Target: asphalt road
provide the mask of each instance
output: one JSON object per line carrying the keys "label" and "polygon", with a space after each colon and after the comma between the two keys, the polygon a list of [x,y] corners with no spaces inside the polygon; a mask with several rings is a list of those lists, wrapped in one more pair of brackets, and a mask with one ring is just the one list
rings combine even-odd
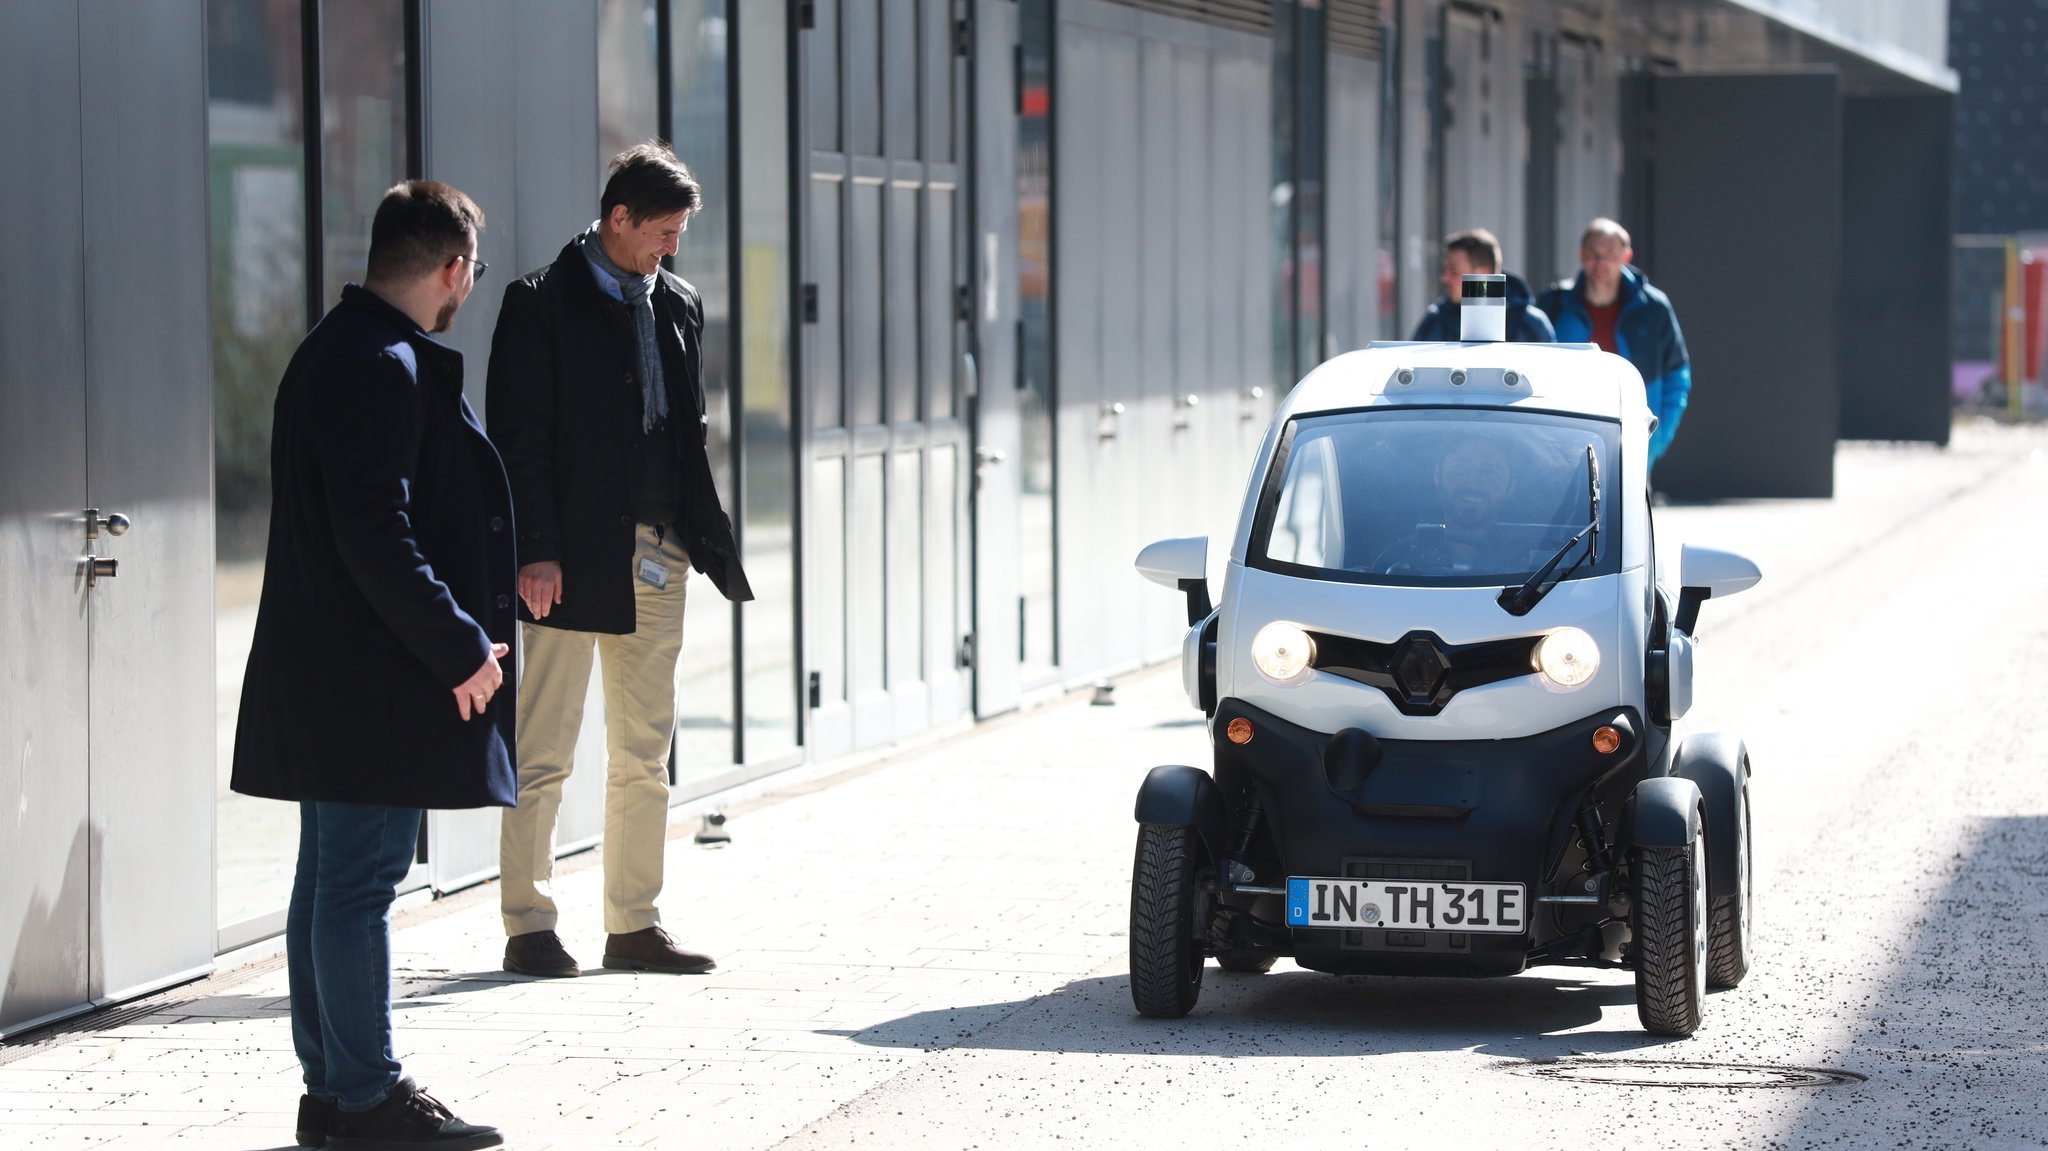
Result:
{"label": "asphalt road", "polygon": [[1339,978],[1280,965],[1266,976],[1229,976],[1211,965],[1199,1006],[1179,1022],[1138,1018],[1129,1003],[1120,939],[1103,939],[1100,968],[1045,993],[866,1028],[855,1040],[922,1050],[923,1056],[779,1144],[788,1147],[1295,1145],[1313,1147],[2048,1147],[2048,604],[2048,434],[1973,424],[1947,449],[1846,445],[1838,459],[1836,500],[1669,507],[1659,511],[1660,546],[1683,538],[1749,553],[1767,573],[1759,587],[1702,611],[1698,703],[1686,727],[1739,731],[1752,753],[1757,906],[1753,968],[1741,988],[1711,994],[1701,1029],[1690,1040],[1657,1039],[1639,1029],[1629,974],[1554,967],[1493,981]]}

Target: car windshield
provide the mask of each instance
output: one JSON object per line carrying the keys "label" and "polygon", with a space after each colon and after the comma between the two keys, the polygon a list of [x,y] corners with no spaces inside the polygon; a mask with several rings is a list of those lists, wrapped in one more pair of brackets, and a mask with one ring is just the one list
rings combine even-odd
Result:
{"label": "car windshield", "polygon": [[1305,417],[1290,422],[1264,487],[1251,543],[1252,566],[1313,577],[1364,583],[1431,586],[1503,586],[1523,583],[1587,527],[1595,511],[1589,484],[1601,486],[1597,561],[1590,535],[1564,554],[1555,574],[1574,579],[1619,571],[1617,423],[1544,413],[1463,408],[1377,410]]}

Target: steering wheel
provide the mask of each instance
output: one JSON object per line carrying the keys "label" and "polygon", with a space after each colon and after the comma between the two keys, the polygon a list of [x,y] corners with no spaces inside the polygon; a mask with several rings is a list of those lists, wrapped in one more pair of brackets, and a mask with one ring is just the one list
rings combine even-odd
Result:
{"label": "steering wheel", "polygon": [[1393,575],[1412,574],[1422,570],[1441,571],[1454,563],[1460,550],[1477,555],[1487,547],[1486,541],[1477,534],[1439,524],[1428,524],[1391,543],[1376,556],[1369,569],[1377,573]]}

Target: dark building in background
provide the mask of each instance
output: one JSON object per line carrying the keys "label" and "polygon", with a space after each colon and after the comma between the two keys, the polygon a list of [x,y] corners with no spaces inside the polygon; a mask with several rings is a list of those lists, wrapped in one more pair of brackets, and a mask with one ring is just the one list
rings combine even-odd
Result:
{"label": "dark building in background", "polygon": [[1950,59],[1960,81],[1955,99],[1953,188],[1956,234],[1967,238],[1957,247],[1955,265],[1954,357],[1958,364],[1956,386],[1961,398],[1971,398],[1976,378],[1990,373],[1998,358],[1999,313],[2004,289],[2004,250],[1998,239],[2009,236],[2048,242],[2048,0],[1950,0]]}

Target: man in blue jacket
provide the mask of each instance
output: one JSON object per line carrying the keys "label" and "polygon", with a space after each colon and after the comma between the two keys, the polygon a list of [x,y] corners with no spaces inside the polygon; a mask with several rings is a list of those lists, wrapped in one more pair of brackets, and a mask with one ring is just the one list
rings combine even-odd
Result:
{"label": "man in blue jacket", "polygon": [[1569,283],[1558,283],[1544,293],[1538,305],[1553,320],[1559,341],[1591,343],[1629,359],[1645,381],[1648,405],[1658,421],[1649,444],[1649,462],[1653,465],[1667,451],[1680,424],[1691,390],[1691,371],[1686,346],[1670,300],[1631,265],[1633,253],[1628,232],[1612,219],[1596,218],[1585,229],[1580,244],[1581,274]]}
{"label": "man in blue jacket", "polygon": [[231,786],[241,794],[297,802],[301,812],[299,857],[285,928],[292,1034],[304,1079],[296,1141],[337,1151],[402,1148],[474,1149],[501,1145],[496,1129],[463,1123],[403,1074],[393,1052],[390,911],[396,886],[413,864],[423,809],[510,805],[515,799],[513,710],[499,692],[516,690],[508,647],[514,633],[515,554],[511,494],[500,458],[462,394],[462,355],[432,337],[447,329],[485,267],[475,256],[484,214],[468,196],[443,182],[416,180],[387,191],[373,219],[365,282],[351,285],[295,352],[277,392],[271,448],[272,504],[265,574],[240,706]]}
{"label": "man in blue jacket", "polygon": [[[1441,270],[1441,282],[1446,292],[1426,310],[1411,339],[1418,341],[1460,341],[1462,277],[1467,274],[1497,274],[1503,261],[1498,239],[1487,229],[1472,228],[1447,237]],[[1523,278],[1507,273],[1507,340],[1523,342],[1550,342],[1555,339],[1551,323],[1544,313],[1531,305],[1531,292]]]}

